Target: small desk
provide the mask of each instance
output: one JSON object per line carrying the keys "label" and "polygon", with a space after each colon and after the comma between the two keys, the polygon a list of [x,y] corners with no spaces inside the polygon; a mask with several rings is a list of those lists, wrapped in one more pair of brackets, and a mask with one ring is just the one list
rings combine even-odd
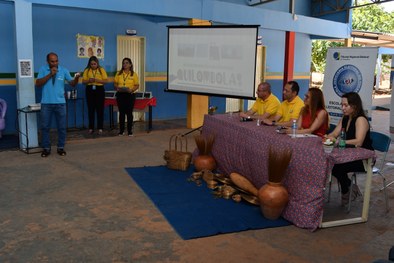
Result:
{"label": "small desk", "polygon": [[[152,129],[152,106],[156,106],[156,99],[157,98],[154,97],[147,99],[137,99],[135,100],[134,109],[141,110],[139,111],[144,111],[148,106],[148,125],[147,132],[150,132]],[[109,106],[109,110],[110,128],[112,129],[114,128],[113,107],[117,106],[117,102],[115,98],[106,98],[105,100],[104,107]]]}
{"label": "small desk", "polygon": [[[81,105],[82,110],[80,111],[82,116],[82,129],[84,129],[85,128],[84,123],[84,98],[69,98],[71,99],[66,99],[66,110],[67,114],[66,115],[66,119],[67,129],[72,129],[70,128],[77,129],[77,109],[78,101]],[[74,122],[73,126],[69,127],[69,117],[68,119],[69,113],[69,104],[73,105],[73,108]]]}
{"label": "small desk", "polygon": [[[20,141],[19,149],[24,152],[28,154],[41,152],[41,148],[40,146],[31,147],[29,144],[29,134],[28,123],[27,119],[29,114],[36,114],[37,117],[41,111],[40,109],[32,109],[28,106],[20,109],[17,109],[17,130],[20,135],[25,137],[26,141],[26,145],[20,145],[23,143]],[[21,114],[24,114],[25,124],[25,129],[24,131],[20,130],[19,123],[19,118]],[[35,149],[40,149],[39,151],[31,151]]]}

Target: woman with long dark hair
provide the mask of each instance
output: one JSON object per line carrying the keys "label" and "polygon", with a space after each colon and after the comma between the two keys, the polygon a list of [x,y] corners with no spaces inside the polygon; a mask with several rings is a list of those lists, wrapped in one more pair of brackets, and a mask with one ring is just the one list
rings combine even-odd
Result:
{"label": "woman with long dark hair", "polygon": [[314,134],[323,137],[326,133],[329,125],[328,120],[328,114],[325,108],[324,96],[321,90],[317,88],[310,88],[305,96],[304,101],[305,106],[301,109],[300,116],[298,120],[298,125],[299,129],[297,131],[298,134]]}
{"label": "woman with long dark hair", "polygon": [[[341,103],[343,114],[343,116],[335,128],[327,137],[331,139],[338,138],[343,128],[346,133],[346,145],[353,147],[360,147],[373,150],[372,143],[370,136],[370,125],[364,111],[361,99],[358,93],[352,92],[343,95],[341,99]],[[364,166],[362,160],[345,163],[339,164],[335,164],[332,170],[332,175],[336,177],[341,186],[342,200],[342,205],[348,204],[350,198],[354,199],[361,194],[361,193],[357,185],[354,185],[352,194],[349,190],[351,183],[351,181],[348,176],[348,172],[365,172]]]}
{"label": "woman with long dark hair", "polygon": [[87,65],[83,73],[82,83],[86,85],[86,98],[88,110],[89,126],[89,134],[93,134],[94,130],[95,122],[95,114],[97,114],[97,124],[98,134],[101,135],[103,131],[104,109],[105,93],[104,84],[107,83],[107,79],[108,79],[106,71],[100,65],[96,56],[90,57]]}
{"label": "woman with long dark hair", "polygon": [[125,127],[125,118],[127,115],[127,128],[128,136],[132,136],[133,118],[133,110],[136,97],[135,93],[139,88],[139,81],[137,73],[134,71],[132,62],[130,58],[124,58],[122,61],[122,68],[116,75],[114,81],[114,86],[117,91],[116,96],[117,103],[119,111],[119,136],[124,135]]}

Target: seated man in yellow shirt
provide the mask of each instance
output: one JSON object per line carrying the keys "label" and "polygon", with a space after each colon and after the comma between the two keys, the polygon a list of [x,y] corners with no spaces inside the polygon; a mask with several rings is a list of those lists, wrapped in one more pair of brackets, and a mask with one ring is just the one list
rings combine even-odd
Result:
{"label": "seated man in yellow shirt", "polygon": [[257,93],[257,98],[255,102],[251,108],[246,112],[241,112],[239,117],[256,119],[258,118],[262,120],[270,117],[275,115],[280,106],[280,101],[276,96],[271,93],[271,88],[270,84],[266,82],[259,83],[256,93]]}
{"label": "seated man in yellow shirt", "polygon": [[293,120],[298,120],[299,115],[301,110],[304,106],[303,100],[298,96],[299,90],[299,84],[295,81],[289,81],[285,86],[283,92],[283,96],[285,100],[282,102],[275,116],[268,120],[264,120],[265,124],[271,125],[275,123],[278,125],[284,126],[291,127]]}

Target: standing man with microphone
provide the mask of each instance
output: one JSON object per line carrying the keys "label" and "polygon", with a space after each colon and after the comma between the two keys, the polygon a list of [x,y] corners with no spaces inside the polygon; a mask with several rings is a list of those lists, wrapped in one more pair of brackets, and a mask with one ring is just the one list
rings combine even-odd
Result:
{"label": "standing man with microphone", "polygon": [[66,109],[65,90],[64,88],[66,80],[73,88],[78,82],[80,76],[79,72],[75,74],[74,78],[71,77],[69,70],[63,67],[59,66],[58,55],[52,52],[47,55],[47,65],[41,67],[40,69],[35,83],[37,87],[42,87],[41,112],[41,120],[42,142],[43,152],[42,150],[41,157],[47,157],[51,152],[50,132],[52,115],[53,117],[54,114],[56,122],[58,139],[57,148],[57,153],[61,156],[67,155],[64,149],[66,137]]}

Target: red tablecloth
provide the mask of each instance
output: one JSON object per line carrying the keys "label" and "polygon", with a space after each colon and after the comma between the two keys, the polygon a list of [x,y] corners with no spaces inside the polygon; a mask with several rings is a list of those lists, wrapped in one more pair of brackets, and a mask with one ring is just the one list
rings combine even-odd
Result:
{"label": "red tablecloth", "polygon": [[[144,109],[148,106],[156,106],[156,99],[157,98],[153,97],[149,99],[136,99],[135,101],[134,108],[139,110],[143,110]],[[114,106],[118,106],[117,105],[116,99],[112,99],[106,98],[104,104],[105,107],[110,105]]]}
{"label": "red tablecloth", "polygon": [[324,190],[326,185],[327,175],[333,164],[353,160],[365,159],[374,156],[374,152],[360,148],[346,149],[339,153],[336,149],[329,155],[324,152],[321,139],[317,137],[299,138],[292,138],[285,134],[278,134],[273,126],[256,126],[256,122],[240,122],[238,115],[205,115],[202,134],[215,134],[215,140],[212,153],[217,162],[219,172],[228,175],[234,171],[248,178],[258,189],[268,181],[268,151],[269,147],[280,150],[291,148],[293,153],[284,181],[289,193],[289,202],[282,215],[286,219],[299,227],[315,230],[318,228],[323,211],[324,199]]}

